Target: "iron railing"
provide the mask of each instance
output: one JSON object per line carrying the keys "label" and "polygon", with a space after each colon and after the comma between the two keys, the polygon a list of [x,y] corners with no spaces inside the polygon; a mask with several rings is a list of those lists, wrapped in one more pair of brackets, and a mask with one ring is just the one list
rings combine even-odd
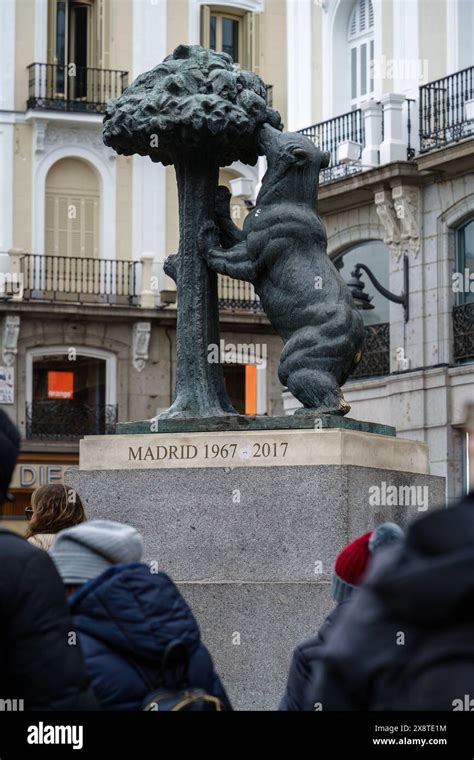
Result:
{"label": "iron railing", "polygon": [[363,114],[360,108],[303,129],[298,131],[309,138],[323,151],[329,151],[331,157],[329,167],[320,171],[320,184],[361,172],[363,167],[359,164],[338,164],[338,148],[341,143],[349,140],[359,143],[362,147],[365,143],[365,135]]}
{"label": "iron railing", "polygon": [[265,85],[266,95],[266,101],[268,106],[271,107],[273,106],[273,85]]}
{"label": "iron railing", "polygon": [[227,276],[218,275],[218,301],[219,309],[226,310],[244,310],[258,312],[264,312],[260,300],[251,283],[231,278]]}
{"label": "iron railing", "polygon": [[349,379],[357,379],[390,374],[390,328],[389,323],[372,324],[365,327],[365,338],[361,361]]}
{"label": "iron railing", "polygon": [[425,152],[457,141],[472,134],[472,123],[466,119],[465,108],[465,102],[474,98],[474,65],[461,71],[426,84],[420,87],[419,108],[420,142],[420,152]]}
{"label": "iron railing", "polygon": [[24,300],[69,301],[98,304],[103,303],[137,305],[138,301],[137,282],[137,268],[140,262],[108,259],[86,258],[50,255],[24,254],[20,260],[20,270],[22,277]]}
{"label": "iron railing", "polygon": [[474,302],[461,305],[457,305],[453,307],[453,339],[454,343],[453,348],[454,359],[455,363],[462,363],[470,361],[474,361]]}
{"label": "iron railing", "polygon": [[26,439],[31,440],[76,440],[85,435],[105,435],[114,433],[117,420],[118,408],[114,405],[91,405],[73,399],[69,400],[53,400],[35,401],[26,405]]}
{"label": "iron railing", "polygon": [[28,66],[29,78],[29,90],[27,108],[38,108],[55,110],[100,113],[104,112],[107,101],[111,98],[120,96],[128,84],[128,72],[124,71],[85,67],[79,67],[74,64],[65,64],[33,63]]}

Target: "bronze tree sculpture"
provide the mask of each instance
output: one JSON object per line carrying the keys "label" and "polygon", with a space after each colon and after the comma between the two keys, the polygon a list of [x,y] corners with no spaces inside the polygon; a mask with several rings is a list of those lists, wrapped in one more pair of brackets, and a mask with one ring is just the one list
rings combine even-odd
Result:
{"label": "bronze tree sculpture", "polygon": [[282,128],[279,114],[267,105],[265,87],[261,79],[253,73],[235,70],[231,56],[195,46],[181,45],[159,65],[138,77],[120,97],[109,102],[104,119],[104,142],[120,154],[149,156],[151,160],[175,167],[179,199],[179,226],[180,238],[178,254],[167,259],[164,270],[176,281],[178,303],[177,326],[177,370],[175,399],[171,407],[161,414],[160,418],[190,418],[236,414],[226,393],[221,364],[207,362],[209,344],[219,344],[219,330],[216,273],[207,266],[198,246],[198,231],[214,220],[219,168],[238,160],[255,165],[259,154],[258,129],[267,123],[278,129]]}

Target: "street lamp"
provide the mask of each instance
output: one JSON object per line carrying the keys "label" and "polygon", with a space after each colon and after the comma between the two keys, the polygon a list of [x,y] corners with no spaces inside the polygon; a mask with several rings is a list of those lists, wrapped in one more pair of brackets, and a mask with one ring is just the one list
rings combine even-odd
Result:
{"label": "street lamp", "polygon": [[409,318],[409,267],[408,258],[405,254],[403,261],[403,290],[400,295],[394,294],[382,286],[370,269],[364,263],[357,263],[354,268],[351,274],[351,278],[347,284],[352,294],[356,307],[362,310],[372,309],[375,307],[371,303],[373,296],[369,296],[364,290],[365,285],[361,279],[362,274],[361,269],[366,272],[377,291],[383,296],[394,303],[400,304],[404,307],[405,323]]}

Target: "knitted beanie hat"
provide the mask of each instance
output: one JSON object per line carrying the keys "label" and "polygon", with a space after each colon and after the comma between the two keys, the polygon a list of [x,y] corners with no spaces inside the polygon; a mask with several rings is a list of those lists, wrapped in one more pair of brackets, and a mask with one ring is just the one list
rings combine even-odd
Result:
{"label": "knitted beanie hat", "polygon": [[50,554],[65,585],[80,585],[101,574],[113,564],[140,561],[143,553],[143,540],[141,534],[131,526],[113,521],[107,520],[92,520],[64,530],[58,533]]}
{"label": "knitted beanie hat", "polygon": [[352,592],[360,583],[369,563],[370,558],[379,548],[404,539],[404,534],[401,528],[394,523],[386,522],[373,531],[368,531],[351,542],[340,552],[336,560],[331,589],[333,598],[336,602],[340,602],[349,597]]}

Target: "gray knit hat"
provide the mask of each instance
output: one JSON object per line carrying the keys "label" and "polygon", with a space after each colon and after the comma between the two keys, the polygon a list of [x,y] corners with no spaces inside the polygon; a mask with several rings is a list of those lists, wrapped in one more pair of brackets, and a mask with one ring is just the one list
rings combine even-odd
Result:
{"label": "gray knit hat", "polygon": [[58,533],[50,554],[64,583],[70,585],[80,585],[101,574],[111,566],[115,564],[137,561],[141,560],[143,552],[143,540],[141,534],[131,526],[110,520],[92,520],[64,530]]}

